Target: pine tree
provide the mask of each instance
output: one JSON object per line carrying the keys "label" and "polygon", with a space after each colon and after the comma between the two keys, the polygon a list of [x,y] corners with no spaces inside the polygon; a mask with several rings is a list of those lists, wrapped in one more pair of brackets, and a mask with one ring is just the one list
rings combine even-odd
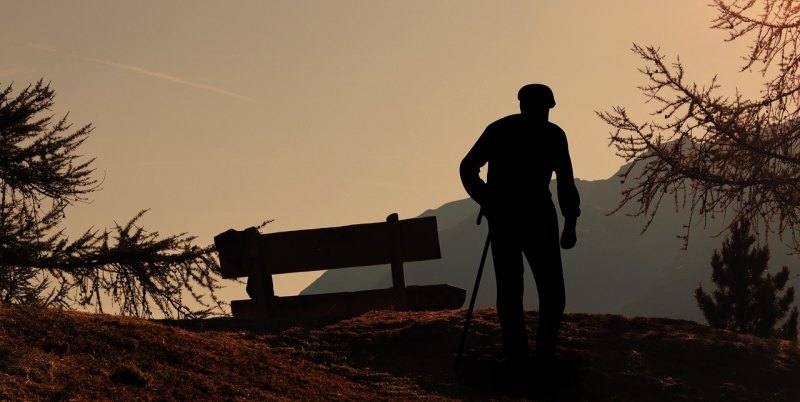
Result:
{"label": "pine tree", "polygon": [[167,316],[183,317],[204,315],[212,311],[222,312],[222,303],[216,299],[215,292],[219,287],[219,268],[213,253],[213,246],[201,247],[193,245],[194,237],[182,234],[163,237],[136,225],[144,211],[138,213],[126,225],[118,225],[112,230],[88,230],[72,241],[64,235],[62,225],[68,205],[87,200],[91,193],[98,190],[98,181],[93,178],[93,159],[84,158],[76,152],[92,131],[91,123],[74,130],[64,117],[55,121],[48,111],[53,104],[55,92],[41,80],[13,96],[12,85],[0,90],[0,302],[66,307],[90,306],[101,312],[109,299],[120,313],[141,316],[152,316],[156,310]]}
{"label": "pine tree", "polygon": [[729,238],[724,241],[721,252],[715,249],[711,258],[712,274],[712,281],[718,286],[711,294],[705,293],[701,284],[695,291],[695,298],[710,326],[763,337],[775,337],[797,341],[798,308],[792,305],[794,301],[794,287],[785,288],[791,272],[785,266],[774,276],[767,272],[770,255],[768,246],[761,247],[755,246],[756,238],[750,233],[750,223],[741,220],[734,227]]}

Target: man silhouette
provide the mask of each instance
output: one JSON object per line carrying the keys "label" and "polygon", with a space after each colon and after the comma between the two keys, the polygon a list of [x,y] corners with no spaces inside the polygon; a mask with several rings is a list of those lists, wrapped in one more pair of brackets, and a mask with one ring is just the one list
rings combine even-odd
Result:
{"label": "man silhouette", "polygon": [[[525,364],[528,358],[528,340],[523,308],[524,272],[522,253],[526,257],[533,272],[539,297],[539,325],[536,336],[535,362],[545,365],[551,363],[554,357],[557,337],[565,304],[565,291],[559,246],[558,221],[549,186],[553,171],[557,177],[557,190],[561,212],[566,220],[560,243],[565,250],[574,247],[577,241],[575,229],[577,219],[580,214],[579,195],[575,186],[566,135],[561,128],[549,121],[549,110],[556,105],[551,88],[541,84],[530,84],[522,87],[518,93],[521,113],[502,118],[489,125],[462,161],[460,167],[461,180],[467,192],[481,207],[481,211],[488,220],[497,287],[497,310],[501,326],[504,357],[512,366]],[[487,182],[480,178],[480,167],[488,163]]]}

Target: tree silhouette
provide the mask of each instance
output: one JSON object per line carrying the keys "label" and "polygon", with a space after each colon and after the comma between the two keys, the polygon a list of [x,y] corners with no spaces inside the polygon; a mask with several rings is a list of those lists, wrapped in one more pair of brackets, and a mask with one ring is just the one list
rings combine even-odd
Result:
{"label": "tree silhouette", "polygon": [[784,266],[780,272],[773,276],[768,272],[769,250],[767,246],[762,247],[754,246],[756,239],[750,232],[750,224],[743,221],[735,225],[729,238],[724,241],[721,252],[714,250],[711,261],[712,270],[712,280],[718,287],[710,294],[703,291],[702,284],[695,291],[695,298],[710,326],[765,337],[775,337],[797,341],[798,308],[792,306],[794,299],[794,287],[785,288],[791,271]]}
{"label": "tree silhouette", "polygon": [[53,104],[55,92],[41,80],[13,96],[10,84],[0,91],[0,236],[0,302],[33,304],[51,306],[94,306],[100,313],[109,300],[121,313],[139,316],[151,316],[156,310],[167,316],[190,317],[222,311],[222,304],[215,296],[218,285],[218,265],[212,254],[213,246],[199,247],[192,244],[194,237],[181,234],[161,238],[157,232],[150,232],[136,225],[144,211],[139,212],[126,225],[118,225],[112,230],[88,230],[71,242],[60,228],[67,206],[86,200],[89,194],[99,189],[99,181],[93,177],[93,159],[87,159],[78,154],[78,149],[94,128],[89,124],[74,130],[65,118],[56,121],[47,112]]}
{"label": "tree silhouette", "polygon": [[634,215],[647,217],[645,231],[652,221],[664,197],[673,197],[690,212],[683,237],[688,245],[689,228],[698,214],[704,217],[724,212],[730,219],[728,229],[741,220],[753,222],[755,231],[761,222],[770,230],[775,223],[781,236],[789,233],[795,250],[800,251],[800,99],[800,52],[800,8],[791,0],[742,1],[738,0],[714,0],[712,5],[719,12],[712,28],[728,31],[730,41],[750,38],[752,43],[741,72],[756,70],[766,80],[759,96],[751,99],[736,91],[734,96],[722,96],[716,78],[704,85],[689,81],[682,62],[668,60],[657,47],[634,44],[633,51],[644,60],[645,66],[639,69],[647,81],[640,89],[654,107],[650,121],[640,121],[630,116],[623,107],[614,107],[610,112],[598,112],[599,116],[614,129],[611,140],[619,155],[633,162],[622,175],[623,182],[633,178],[634,184],[625,189],[617,211],[629,203],[639,206]]}

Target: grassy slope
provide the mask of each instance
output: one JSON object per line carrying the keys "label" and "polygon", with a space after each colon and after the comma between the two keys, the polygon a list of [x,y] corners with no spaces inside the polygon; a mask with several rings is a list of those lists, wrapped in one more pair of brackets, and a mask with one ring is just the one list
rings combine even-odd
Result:
{"label": "grassy slope", "polygon": [[[522,387],[511,388],[495,367],[499,354],[499,329],[493,309],[477,310],[460,372],[452,373],[453,357],[463,323],[463,312],[375,312],[334,322],[282,322],[265,325],[245,324],[228,319],[187,322],[154,322],[129,318],[0,305],[0,400],[72,399],[161,400],[389,400],[430,399],[505,400],[547,398],[570,400],[783,400],[800,401],[800,349],[789,342],[743,336],[685,321],[574,314],[566,315],[562,341],[558,353],[562,364],[545,379],[526,372]],[[535,326],[536,313],[529,313],[529,324]]]}

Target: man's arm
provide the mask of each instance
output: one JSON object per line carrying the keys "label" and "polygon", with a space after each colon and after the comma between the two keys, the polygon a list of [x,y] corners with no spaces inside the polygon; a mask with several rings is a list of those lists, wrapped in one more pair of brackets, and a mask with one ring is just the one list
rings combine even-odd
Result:
{"label": "man's arm", "polygon": [[487,183],[480,178],[480,168],[488,162],[489,156],[489,129],[487,128],[475,144],[466,155],[460,165],[460,175],[463,186],[471,198],[483,206],[486,196],[486,192]]}
{"label": "man's arm", "polygon": [[580,197],[574,182],[574,177],[566,136],[560,129],[560,140],[555,171],[557,178],[557,191],[561,212],[565,219],[564,231],[562,232],[561,243],[562,248],[567,249],[574,247],[577,241],[576,230],[577,219],[580,214]]}

